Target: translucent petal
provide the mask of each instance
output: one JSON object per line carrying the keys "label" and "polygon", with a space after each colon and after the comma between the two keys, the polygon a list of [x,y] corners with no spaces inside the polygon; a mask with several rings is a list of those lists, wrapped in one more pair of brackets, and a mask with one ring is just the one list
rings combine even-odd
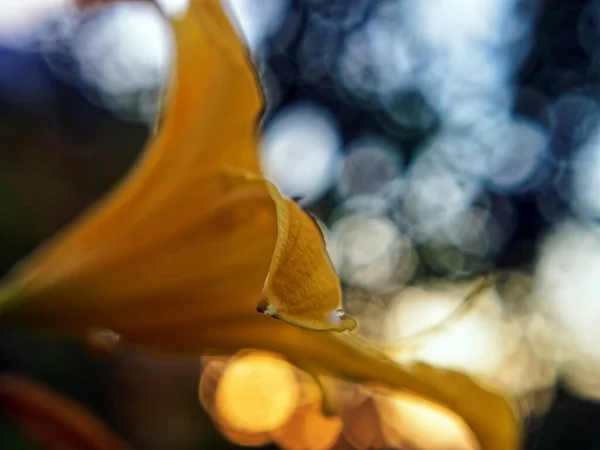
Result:
{"label": "translucent petal", "polygon": [[260,311],[295,325],[316,330],[334,330],[341,331],[355,328],[356,322],[344,314],[341,303],[341,287],[334,268],[324,249],[324,241],[318,226],[313,219],[301,210],[295,202],[283,198],[274,186],[269,185],[270,192],[276,203],[278,216],[278,235],[277,244],[270,267],[269,274],[261,300],[257,306]]}
{"label": "translucent petal", "polygon": [[[13,306],[5,311],[4,317],[42,326],[56,332],[86,336],[91,330],[111,330],[127,342],[129,334],[138,330],[153,330],[159,337],[161,329],[186,322],[189,344],[199,350],[204,347],[194,342],[204,323],[243,312],[259,316],[255,309],[273,253],[277,232],[276,210],[263,180],[216,172],[174,191],[155,203],[153,208],[141,211],[132,208],[105,222],[102,234],[82,233],[74,242],[71,235],[59,237],[35,254],[18,269],[7,283],[15,298]],[[170,351],[169,335],[165,334],[155,346],[164,351]]]}

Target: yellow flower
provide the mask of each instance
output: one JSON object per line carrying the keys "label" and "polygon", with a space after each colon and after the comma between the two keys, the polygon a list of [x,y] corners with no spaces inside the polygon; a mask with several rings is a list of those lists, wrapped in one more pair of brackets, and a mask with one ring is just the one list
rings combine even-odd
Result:
{"label": "yellow flower", "polygon": [[346,333],[333,333],[354,328],[356,322],[342,313],[340,284],[325,251],[319,228],[293,201],[283,199],[274,187],[261,178],[257,156],[257,122],[263,105],[259,86],[245,50],[217,0],[192,0],[189,12],[173,22],[177,51],[175,81],[162,121],[138,164],[115,191],[16,267],[0,285],[0,303],[2,318],[89,340],[105,335],[118,337],[125,344],[149,350],[195,355],[206,349],[229,352],[251,347],[276,352],[317,378],[326,373],[362,382],[377,382],[395,389],[407,390],[448,407],[464,418],[485,450],[513,450],[519,443],[520,427],[514,405],[504,397],[481,386],[463,374],[420,365],[402,367],[375,350],[367,348]]}

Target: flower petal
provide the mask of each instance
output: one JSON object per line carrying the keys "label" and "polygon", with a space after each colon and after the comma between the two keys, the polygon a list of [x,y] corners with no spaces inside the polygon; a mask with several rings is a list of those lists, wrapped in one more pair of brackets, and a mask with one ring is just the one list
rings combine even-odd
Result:
{"label": "flower petal", "polygon": [[[294,203],[281,198],[275,187],[264,182],[258,174],[238,169],[257,167],[255,121],[260,104],[259,90],[244,49],[217,0],[194,0],[191,12],[174,24],[178,47],[178,77],[175,93],[157,137],[127,181],[114,194],[33,254],[13,272],[0,291],[0,297],[16,304],[10,314],[63,332],[88,333],[92,330],[111,330],[125,338],[131,330],[167,327],[184,319],[199,323],[228,314],[255,311],[278,237],[265,297],[279,318],[313,329],[349,329],[355,322],[341,314],[339,282],[328,259],[317,226]],[[275,210],[280,224],[278,232],[275,226]],[[167,337],[160,350],[169,349]]]}
{"label": "flower petal", "polygon": [[340,284],[333,265],[327,255],[323,238],[318,226],[313,219],[300,209],[294,201],[284,199],[273,185],[268,186],[277,207],[278,219],[278,238],[266,285],[257,309],[265,314],[279,318],[291,324],[315,330],[334,330],[339,331],[355,329],[356,322],[342,311]]}
{"label": "flower petal", "polygon": [[139,222],[139,217],[155,207],[155,203],[162,201],[174,191],[207,175],[225,168],[232,168],[259,174],[257,124],[263,105],[259,84],[244,48],[218,0],[194,0],[188,13],[173,22],[177,51],[173,87],[160,126],[135,166],[115,190],[62,232],[66,237],[61,240],[65,248],[81,246],[81,242],[95,235],[105,235],[105,227],[120,220],[125,227]]}
{"label": "flower petal", "polygon": [[[461,373],[421,364],[406,366],[399,365],[377,350],[365,346],[347,334],[328,332],[317,332],[293,326],[281,321],[276,321],[257,314],[237,317],[230,317],[208,323],[198,332],[196,344],[202,342],[205,347],[226,352],[231,352],[246,348],[266,350],[284,355],[301,369],[307,367],[309,372],[314,374],[316,370],[354,381],[379,383],[396,390],[407,391],[449,408],[466,421],[484,450],[513,450],[519,448],[522,433],[518,410],[510,399]],[[178,344],[181,352],[192,351],[182,327],[162,331],[169,334],[172,346]],[[134,341],[147,342],[154,340],[160,341],[160,336],[143,333],[129,337]]]}
{"label": "flower petal", "polygon": [[[163,179],[166,172],[180,177],[189,174],[206,173],[224,166],[243,169],[259,173],[257,146],[258,121],[262,111],[263,103],[259,82],[249,58],[246,49],[222,8],[218,0],[192,0],[188,14],[173,21],[177,50],[175,77],[172,94],[164,113],[164,119],[148,152],[147,162],[141,170],[153,173],[155,178]],[[176,150],[177,158],[171,154]]]}
{"label": "flower petal", "polygon": [[5,417],[27,434],[28,438],[47,450],[125,450],[130,448],[127,444],[114,435],[104,424],[78,404],[56,393],[49,390],[34,382],[21,377],[5,374],[0,376],[0,409]]}
{"label": "flower petal", "polygon": [[[56,332],[85,336],[92,331],[112,330],[127,343],[129,334],[147,329],[161,337],[161,329],[186,323],[189,344],[200,350],[203,343],[195,343],[195,335],[205,323],[241,313],[259,316],[255,309],[273,253],[277,232],[276,210],[263,180],[224,173],[216,173],[196,181],[155,202],[155,208],[144,211],[132,210],[105,223],[102,234],[88,234],[63,236],[35,254],[14,273],[6,286],[16,300],[5,312],[3,317],[41,326]],[[164,334],[160,343],[153,347],[170,352],[169,335]]]}

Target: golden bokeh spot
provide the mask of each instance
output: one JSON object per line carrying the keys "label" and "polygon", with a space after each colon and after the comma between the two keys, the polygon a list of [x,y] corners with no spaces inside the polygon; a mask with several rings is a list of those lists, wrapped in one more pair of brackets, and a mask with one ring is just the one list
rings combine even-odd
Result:
{"label": "golden bokeh spot", "polygon": [[337,441],[343,426],[343,421],[338,417],[325,417],[320,409],[320,400],[311,404],[305,404],[298,407],[291,419],[282,427],[271,433],[276,443],[286,450],[328,450],[334,447]]}
{"label": "golden bokeh spot", "polygon": [[290,418],[296,409],[300,393],[300,387],[293,367],[283,359],[266,353],[252,353],[233,360],[225,369],[217,387],[215,404],[216,412],[220,419],[230,427],[242,431],[254,433],[259,433],[273,430],[285,424]]}

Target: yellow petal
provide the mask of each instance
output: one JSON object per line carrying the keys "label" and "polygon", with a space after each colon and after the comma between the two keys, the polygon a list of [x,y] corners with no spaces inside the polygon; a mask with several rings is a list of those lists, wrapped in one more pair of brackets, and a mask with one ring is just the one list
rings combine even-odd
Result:
{"label": "yellow petal", "polygon": [[205,176],[225,168],[232,168],[259,174],[257,147],[257,124],[263,105],[259,84],[244,47],[217,0],[193,0],[189,13],[173,22],[176,45],[176,61],[172,88],[160,126],[135,166],[115,190],[62,232],[67,238],[63,239],[63,245],[80,246],[82,241],[106,233],[105,226],[121,220],[123,227],[140,225],[139,217],[179,189]]}
{"label": "yellow petal", "polygon": [[[292,362],[301,368],[307,368],[312,374],[317,370],[354,381],[379,383],[396,390],[407,391],[447,407],[461,416],[473,431],[484,450],[515,450],[519,448],[522,432],[518,409],[510,399],[461,373],[420,364],[409,366],[402,366],[394,362],[377,350],[366,347],[347,334],[328,332],[317,332],[293,326],[281,321],[275,321],[260,315],[247,315],[236,318],[232,317],[207,323],[197,335],[197,343],[202,342],[205,347],[226,352],[247,348],[267,350],[284,355]],[[178,345],[181,352],[192,351],[182,327],[163,330],[169,334],[172,345]],[[160,341],[160,336],[142,333],[130,336],[131,340],[147,343],[153,340]]]}
{"label": "yellow petal", "polygon": [[5,374],[0,376],[0,411],[9,421],[19,428],[34,442],[45,450],[125,450],[131,448],[117,437],[101,422],[78,404],[31,381],[24,378]]}
{"label": "yellow petal", "polygon": [[[339,282],[327,257],[317,225],[292,202],[283,200],[272,186],[257,177],[231,172],[210,175],[177,189],[147,210],[130,209],[105,222],[102,234],[83,233],[60,236],[32,256],[12,273],[2,289],[13,297],[13,304],[4,313],[5,318],[40,326],[55,332],[73,334],[95,341],[109,331],[122,341],[144,346],[144,341],[131,336],[152,335],[145,346],[154,350],[179,351],[179,342],[171,342],[172,333],[162,331],[175,326],[186,333],[186,348],[198,351],[219,343],[206,343],[202,330],[205,323],[238,316],[261,317],[255,310],[270,265],[271,271],[264,298],[274,299],[285,320],[316,328],[340,329],[354,327],[354,321],[341,314]],[[278,207],[274,206],[271,196],[278,196]],[[299,253],[305,254],[298,264]],[[324,322],[334,317],[337,321]]]}
{"label": "yellow petal", "polygon": [[163,328],[186,324],[188,342],[198,350],[204,347],[195,339],[205,323],[242,312],[261,317],[255,310],[274,249],[277,232],[275,208],[264,181],[217,172],[190,184],[155,203],[155,208],[144,211],[132,209],[122,216],[105,222],[102,234],[83,234],[59,237],[34,255],[13,273],[5,285],[15,300],[4,312],[4,317],[42,326],[54,331],[84,336],[93,331],[111,330],[127,341],[130,333],[148,330],[163,338],[153,347],[166,351],[170,351],[169,334],[160,334]]}
{"label": "yellow petal", "polygon": [[[277,240],[277,249],[271,268],[266,299],[276,306],[276,315],[290,322],[317,329],[348,329],[355,323],[341,314],[339,283],[327,256],[317,226],[292,202],[283,200],[273,185],[266,188],[261,176],[247,170],[257,169],[255,129],[260,106],[259,90],[244,49],[217,0],[195,0],[189,13],[174,24],[178,48],[178,72],[174,95],[158,134],[126,182],[110,196],[32,255],[13,272],[0,289],[0,297],[15,304],[8,314],[64,332],[86,333],[109,329],[127,338],[128,331],[136,329],[169,326],[187,315],[186,320],[205,321],[217,316],[255,310]],[[279,232],[275,227],[275,209],[280,223]],[[167,338],[160,350],[169,350]]]}
{"label": "yellow petal", "polygon": [[266,314],[283,320],[291,324],[315,330],[334,330],[341,331],[355,328],[356,322],[342,311],[340,284],[334,268],[324,249],[324,242],[318,226],[313,219],[301,210],[295,202],[282,198],[275,186],[269,185],[270,192],[276,203],[278,216],[278,233],[277,244],[270,267],[267,282],[258,309]]}
{"label": "yellow petal", "polygon": [[[257,148],[257,125],[263,106],[260,84],[248,57],[247,51],[217,0],[192,0],[190,7],[190,12],[173,22],[177,48],[175,77],[172,95],[164,114],[164,120],[150,150],[144,169],[159,181],[167,176],[185,176],[190,174],[206,173],[224,166],[259,172]],[[177,151],[177,157],[173,159],[172,151]]]}

